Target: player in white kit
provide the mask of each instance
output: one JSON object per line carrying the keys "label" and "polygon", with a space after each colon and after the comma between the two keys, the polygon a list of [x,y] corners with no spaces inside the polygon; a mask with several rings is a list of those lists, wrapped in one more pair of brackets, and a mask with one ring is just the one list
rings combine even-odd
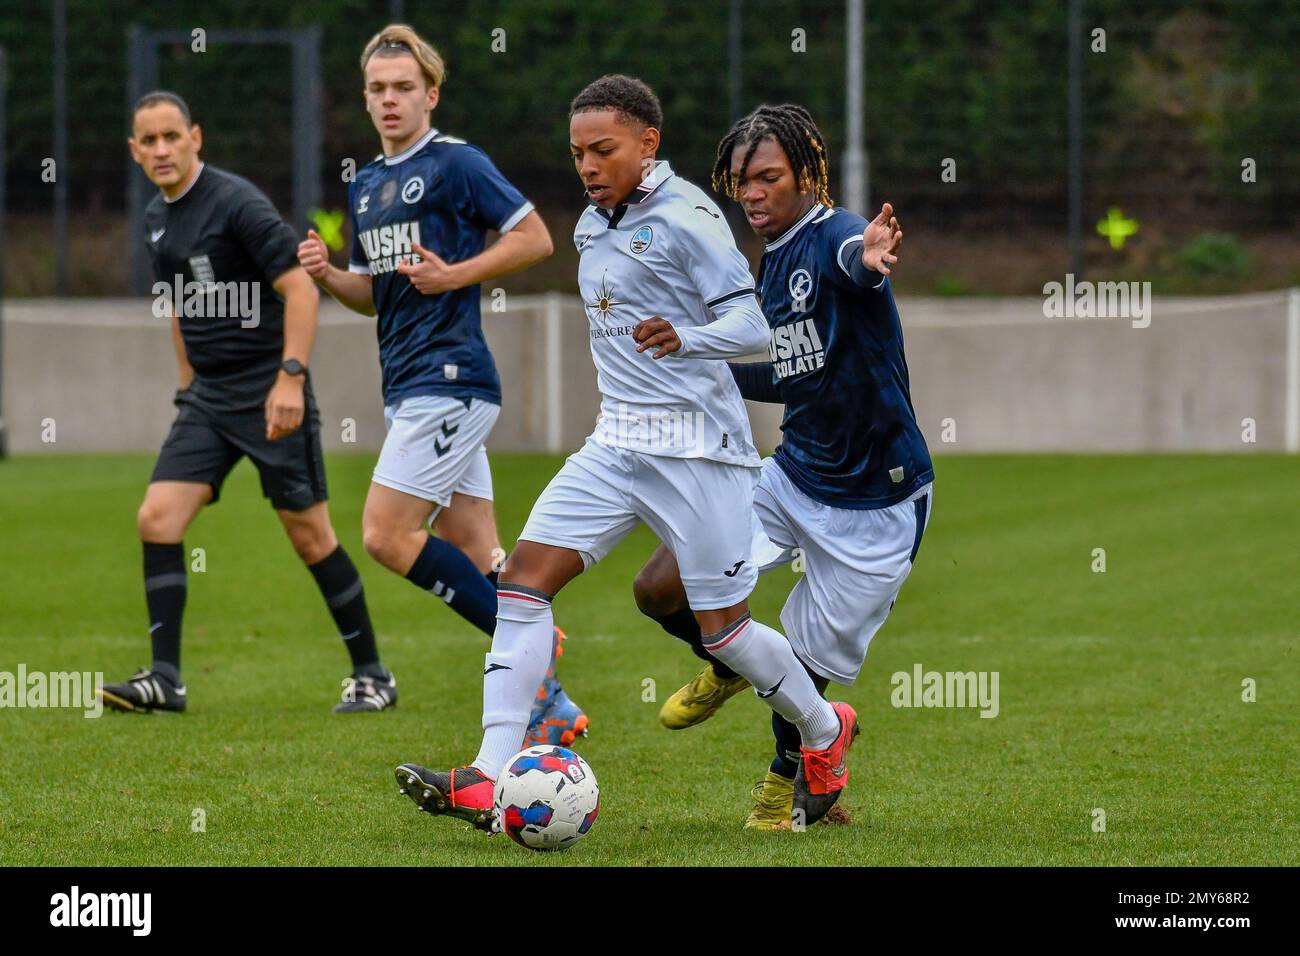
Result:
{"label": "player in white kit", "polygon": [[663,112],[648,85],[629,77],[611,74],[588,85],[571,104],[570,148],[590,204],[575,228],[574,241],[580,255],[579,279],[602,400],[601,417],[584,447],[572,455],[540,496],[499,580],[497,625],[484,674],[483,744],[473,765],[437,772],[409,763],[395,770],[400,787],[423,811],[456,815],[491,833],[494,779],[519,748],[535,688],[548,663],[553,596],[644,521],[674,555],[707,651],[750,681],[761,698],[800,730],[802,759],[796,786],[796,803],[810,824],[831,808],[848,779],[846,753],[857,731],[857,716],[848,704],[825,702],[782,634],[750,618],[747,601],[758,575],[749,551],[756,527],[752,505],[759,464],[740,392],[723,359],[751,354],[766,345],[769,332],[745,261],[717,207],[703,191],[675,175],[666,161],[656,161]]}

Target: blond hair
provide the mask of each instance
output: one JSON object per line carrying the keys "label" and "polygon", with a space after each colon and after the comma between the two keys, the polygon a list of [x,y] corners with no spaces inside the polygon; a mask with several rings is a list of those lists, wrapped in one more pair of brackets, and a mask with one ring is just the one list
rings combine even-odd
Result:
{"label": "blond hair", "polygon": [[386,56],[410,55],[414,58],[427,81],[433,88],[439,88],[445,80],[447,71],[442,57],[434,47],[419,36],[413,28],[404,24],[390,24],[373,36],[363,49],[360,60],[362,72],[373,55]]}

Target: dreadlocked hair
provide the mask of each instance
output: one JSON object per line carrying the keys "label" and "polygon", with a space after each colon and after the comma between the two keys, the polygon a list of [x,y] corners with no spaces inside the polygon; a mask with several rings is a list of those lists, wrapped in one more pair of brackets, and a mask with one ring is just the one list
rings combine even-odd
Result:
{"label": "dreadlocked hair", "polygon": [[[782,148],[790,162],[801,192],[813,191],[816,201],[830,207],[834,205],[829,193],[829,179],[824,138],[807,110],[796,104],[762,105],[734,124],[719,144],[711,181],[714,190],[738,200],[739,181],[743,176],[760,142],[769,136]],[[731,157],[736,146],[747,146],[740,168],[740,177],[732,176]]]}

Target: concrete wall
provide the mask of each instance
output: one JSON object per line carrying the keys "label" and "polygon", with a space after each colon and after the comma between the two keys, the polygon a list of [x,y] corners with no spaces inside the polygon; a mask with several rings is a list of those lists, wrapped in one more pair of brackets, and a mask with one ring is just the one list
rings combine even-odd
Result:
{"label": "concrete wall", "polygon": [[[1129,319],[1044,319],[1041,299],[905,299],[901,301],[914,402],[928,439],[937,452],[1016,451],[1279,450],[1284,447],[1288,351],[1300,347],[1288,338],[1287,295],[1278,293],[1215,299],[1156,299],[1150,328],[1133,328]],[[12,453],[69,453],[157,449],[174,415],[175,363],[166,323],[151,316],[148,299],[132,300],[11,300],[4,304],[3,399]],[[507,311],[494,314],[484,300],[484,325],[501,373],[506,403],[490,442],[494,450],[575,449],[592,428],[599,402],[582,308],[575,298],[556,296],[550,323],[560,334],[548,343],[546,297],[514,298]],[[374,323],[325,300],[312,366],[326,449],[375,450],[384,434]],[[752,406],[756,441],[765,450],[779,442],[779,407]],[[1256,421],[1256,444],[1241,441],[1244,418]],[[343,419],[355,420],[355,444],[343,443]],[[45,420],[55,421],[55,443],[41,441]],[[552,412],[551,396],[559,396],[559,412]]]}

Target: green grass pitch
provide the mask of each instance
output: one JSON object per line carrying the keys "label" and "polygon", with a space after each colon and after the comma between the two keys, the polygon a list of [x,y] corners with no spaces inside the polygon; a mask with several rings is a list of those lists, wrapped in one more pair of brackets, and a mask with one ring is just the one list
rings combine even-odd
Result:
{"label": "green grass pitch", "polygon": [[[206,550],[206,572],[191,574],[183,659],[191,704],[185,715],[83,717],[79,710],[0,710],[0,865],[457,864],[926,864],[1224,865],[1300,863],[1300,793],[1295,784],[1300,683],[1296,594],[1300,573],[1300,462],[1280,456],[942,457],[933,520],[915,569],[856,686],[842,692],[863,719],[845,802],[855,823],[788,834],[743,832],[752,786],[770,759],[769,710],[750,693],[737,697],[710,723],[684,732],[662,730],[644,682],[651,679],[659,702],[696,672],[696,659],[634,610],[629,582],[655,542],[643,529],[558,598],[557,619],[570,635],[560,677],[593,719],[593,734],[579,746],[603,786],[602,814],[589,839],[565,854],[536,854],[419,812],[395,791],[392,766],[407,759],[442,766],[471,759],[478,748],[484,638],[437,601],[377,567],[360,548],[360,514],[372,457],[333,455],[328,462],[335,527],[362,571],[385,662],[398,674],[402,700],[389,714],[333,716],[347,658],[308,572],[298,563],[245,462],[186,537],[186,547]],[[151,466],[150,456],[24,458],[0,464],[0,671],[98,671],[118,681],[149,659],[134,514]],[[926,670],[999,672],[1000,715],[982,720],[975,710],[893,708],[890,676],[920,663]],[[502,537],[508,547],[560,458],[498,455],[494,463]],[[782,569],[761,582],[753,603],[756,616],[773,624],[795,572]],[[1242,701],[1244,679],[1256,681],[1257,701]],[[1093,572],[1095,548],[1105,549],[1106,572]],[[1094,809],[1105,811],[1105,832],[1094,831]],[[204,810],[206,830],[192,829],[196,809]]]}

